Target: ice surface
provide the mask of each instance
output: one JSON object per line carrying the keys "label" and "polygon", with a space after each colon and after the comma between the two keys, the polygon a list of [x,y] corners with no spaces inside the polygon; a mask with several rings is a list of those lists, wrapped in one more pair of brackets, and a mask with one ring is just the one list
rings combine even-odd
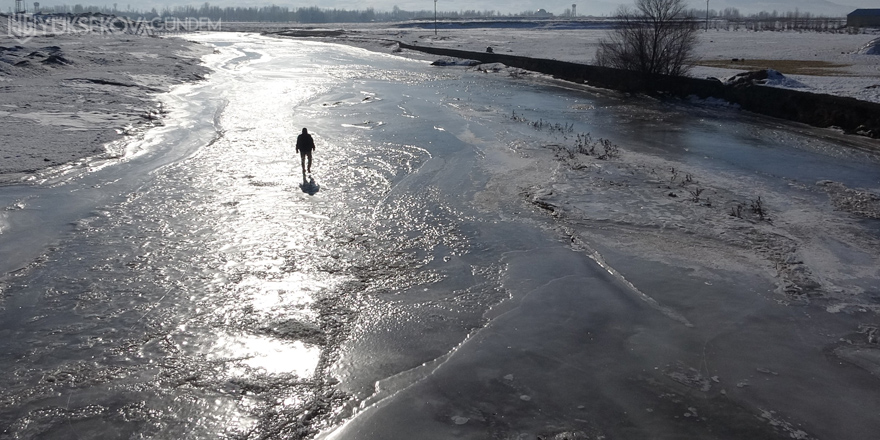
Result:
{"label": "ice surface", "polygon": [[[170,113],[165,124],[124,146],[143,152],[92,170],[60,172],[41,185],[2,187],[4,271],[0,334],[3,347],[0,421],[21,437],[114,436],[405,438],[612,438],[765,438],[769,437],[868,438],[880,428],[874,416],[880,404],[876,370],[878,232],[872,196],[880,191],[875,141],[750,117],[733,110],[602,93],[544,79],[445,67],[339,45],[239,34],[206,34],[193,37],[218,49],[204,60],[215,71],[207,82],[179,88],[164,98]],[[317,194],[305,194],[292,141],[303,126],[315,133]],[[13,237],[46,237],[29,244]]]}

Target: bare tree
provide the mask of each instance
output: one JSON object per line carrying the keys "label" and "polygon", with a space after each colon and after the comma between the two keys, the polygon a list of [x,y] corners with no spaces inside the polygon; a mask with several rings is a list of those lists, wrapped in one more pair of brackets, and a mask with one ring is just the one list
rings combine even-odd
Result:
{"label": "bare tree", "polygon": [[635,71],[651,76],[661,74],[677,76],[685,74],[693,64],[693,54],[696,44],[697,22],[693,17],[686,15],[687,0],[635,0],[636,10],[625,7],[619,8],[617,16],[619,25],[600,41],[595,61],[598,65]]}

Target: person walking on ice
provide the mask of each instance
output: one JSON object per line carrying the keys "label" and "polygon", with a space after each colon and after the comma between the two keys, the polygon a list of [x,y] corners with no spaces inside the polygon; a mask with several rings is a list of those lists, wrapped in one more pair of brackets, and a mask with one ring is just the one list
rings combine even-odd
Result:
{"label": "person walking on ice", "polygon": [[[304,176],[307,172],[311,175],[312,153],[315,148],[314,140],[307,130],[307,128],[303,128],[301,134],[297,137],[296,146],[296,150],[299,154],[300,152],[302,169]],[[308,163],[306,166],[306,158],[308,158]]]}

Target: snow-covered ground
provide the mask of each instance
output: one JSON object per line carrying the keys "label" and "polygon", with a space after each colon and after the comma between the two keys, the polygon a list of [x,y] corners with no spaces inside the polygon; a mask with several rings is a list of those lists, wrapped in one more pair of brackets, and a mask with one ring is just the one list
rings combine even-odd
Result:
{"label": "snow-covered ground", "polygon": [[201,79],[208,71],[201,63],[201,56],[209,52],[206,48],[178,38],[160,38],[99,30],[77,34],[69,33],[16,38],[0,27],[0,89],[3,95],[0,104],[0,183],[18,181],[32,177],[34,172],[53,166],[82,161],[98,156],[120,156],[120,141],[139,132],[136,128],[161,124],[163,109],[156,95],[168,91],[172,85]]}
{"label": "snow-covered ground", "polygon": [[[776,61],[801,61],[800,65],[810,67],[817,62],[828,63],[834,67],[812,69],[818,73],[810,75],[796,74],[786,75],[789,80],[770,85],[795,88],[812,92],[854,97],[863,100],[880,102],[880,55],[859,53],[870,43],[879,37],[879,33],[846,34],[788,31],[784,32],[766,31],[762,32],[712,30],[700,33],[696,53],[699,63],[691,72],[691,76],[725,78],[745,71],[774,66]],[[391,41],[401,41],[414,44],[484,52],[489,47],[500,53],[592,64],[600,39],[607,35],[608,29],[600,26],[580,29],[573,29],[550,25],[534,27],[441,27],[436,34],[430,24],[413,28],[390,27],[386,25],[347,25],[338,26],[347,32],[342,36],[328,39],[382,51],[391,51]],[[741,67],[713,67],[720,61],[731,61],[735,59],[758,61]],[[412,54],[405,50],[404,55],[427,59],[436,58],[430,55]],[[766,60],[765,66],[761,66],[760,60]]]}

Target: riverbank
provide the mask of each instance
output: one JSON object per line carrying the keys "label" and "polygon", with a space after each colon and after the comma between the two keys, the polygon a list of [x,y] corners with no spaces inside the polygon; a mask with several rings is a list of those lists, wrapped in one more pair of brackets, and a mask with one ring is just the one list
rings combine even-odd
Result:
{"label": "riverbank", "polygon": [[[877,158],[851,145],[875,140],[765,121],[737,110],[596,91],[565,83],[508,78],[460,68],[442,68],[336,44],[220,33],[193,37],[219,49],[203,59],[214,70],[208,81],[172,90],[166,126],[147,131],[148,153],[54,185],[7,186],[0,260],[26,264],[1,281],[2,369],[0,421],[11,437],[42,438],[163,435],[192,438],[306,438],[346,422],[337,438],[823,438],[868,438],[877,431],[876,342],[877,228],[857,196],[878,192]],[[315,133],[317,194],[308,190],[290,141],[303,126]]]}
{"label": "riverbank", "polygon": [[[850,98],[768,86],[771,81],[785,79],[779,72],[767,69],[740,74],[726,81],[673,76],[659,76],[648,80],[637,72],[618,69],[552,60],[508,55],[489,52],[477,52],[412,45],[401,42],[399,48],[466,60],[474,60],[486,64],[497,64],[552,76],[554,78],[616,91],[641,93],[686,99],[720,100],[754,113],[822,128],[836,128],[848,133],[880,138],[880,104]],[[458,63],[451,60],[440,60],[434,64],[449,65]]]}
{"label": "riverbank", "polygon": [[[782,72],[789,80],[771,84],[772,86],[833,95],[880,103],[880,68],[877,55],[866,54],[864,48],[879,36],[876,32],[859,34],[803,32],[754,32],[743,30],[712,30],[699,33],[696,54],[699,60],[690,73],[693,78],[713,77],[723,79],[743,72],[769,68]],[[336,35],[322,39],[418,59],[432,60],[432,56],[409,51],[396,52],[396,41],[428,47],[483,52],[491,46],[494,53],[588,64],[594,59],[599,40],[608,33],[607,27],[595,26],[572,29],[560,28],[551,24],[531,27],[512,27],[480,25],[454,27],[447,22],[435,33],[431,23],[391,25],[384,24],[342,24],[317,27],[292,27],[298,30],[310,30],[313,38],[322,38],[321,31],[334,30]],[[266,30],[255,27],[242,27],[253,31]]]}
{"label": "riverbank", "polygon": [[207,47],[178,38],[161,38],[142,35],[97,33],[67,34],[35,37],[21,41],[5,36],[0,41],[0,85],[5,99],[0,109],[0,184],[19,182],[35,178],[37,173],[48,168],[71,163],[87,166],[90,157],[121,157],[123,145],[117,141],[136,134],[148,127],[162,124],[163,107],[156,97],[176,84],[203,79],[208,71],[201,63],[201,57],[211,51]]}

